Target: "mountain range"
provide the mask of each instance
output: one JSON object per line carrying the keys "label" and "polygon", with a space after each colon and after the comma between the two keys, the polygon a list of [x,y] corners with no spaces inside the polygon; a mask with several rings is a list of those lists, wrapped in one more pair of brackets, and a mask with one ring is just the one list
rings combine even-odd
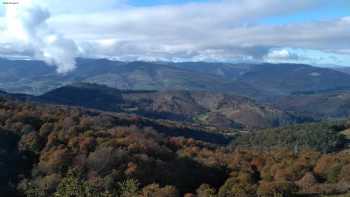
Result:
{"label": "mountain range", "polygon": [[312,121],[310,118],[289,113],[271,106],[257,103],[253,100],[246,97],[226,94],[203,91],[185,91],[181,90],[165,91],[150,91],[120,90],[101,85],[85,83],[77,83],[55,89],[39,96],[35,96],[23,94],[11,94],[1,91],[0,96],[7,98],[30,102],[70,106],[74,106],[112,112],[117,112],[137,115],[154,119],[163,120],[168,120],[191,124],[197,124],[206,127],[220,128],[225,129],[254,129],[274,127]]}
{"label": "mountain range", "polygon": [[1,95],[10,95],[18,99],[37,102],[86,107],[106,111],[133,113],[151,118],[171,120],[224,128],[244,128],[248,129],[273,127],[309,121],[347,117],[350,112],[350,108],[347,103],[350,97],[350,75],[339,69],[322,68],[299,64],[245,64],[194,62],[123,62],[104,59],[77,59],[77,70],[64,74],[57,74],[55,68],[40,61],[28,60],[14,60],[0,59],[0,89],[4,90]]}
{"label": "mountain range", "polygon": [[249,196],[318,196],[325,194],[344,194],[349,192],[349,158],[350,130],[349,125],[350,104],[349,75],[335,70],[295,64],[231,64],[194,62],[190,63],[148,62],[121,62],[106,60],[79,59],[77,70],[63,75],[56,74],[55,69],[37,61],[17,61],[3,60],[1,65],[0,86],[4,91],[0,91],[0,165],[6,170],[0,171],[0,192],[6,196],[65,196],[75,190],[78,196],[100,196],[100,193],[117,196],[167,196],[234,196],[241,191],[249,191]]}
{"label": "mountain range", "polygon": [[77,69],[71,72],[64,74],[57,74],[54,67],[49,66],[42,62],[30,60],[14,60],[0,59],[0,89],[13,93],[24,93],[28,94],[39,95],[60,87],[74,83],[81,82],[93,83],[105,85],[114,88],[124,90],[191,90],[217,92],[245,96],[260,100],[278,95],[288,95],[297,92],[310,92],[343,89],[350,89],[350,75],[333,69],[314,67],[309,65],[293,64],[243,64],[221,63],[191,62],[176,63],[172,62],[125,62],[113,61],[105,59],[77,59]]}
{"label": "mountain range", "polygon": [[212,126],[224,128],[261,128],[274,127],[288,124],[304,122],[305,118],[295,116],[291,113],[286,113],[280,110],[267,105],[258,104],[254,101],[245,97],[205,91],[185,91],[181,90],[165,91],[136,91],[118,90],[101,85],[80,83],[59,88],[37,97],[31,97],[31,100],[40,102],[58,104],[78,106],[97,109],[107,111],[133,113],[151,118],[190,122],[208,126]]}

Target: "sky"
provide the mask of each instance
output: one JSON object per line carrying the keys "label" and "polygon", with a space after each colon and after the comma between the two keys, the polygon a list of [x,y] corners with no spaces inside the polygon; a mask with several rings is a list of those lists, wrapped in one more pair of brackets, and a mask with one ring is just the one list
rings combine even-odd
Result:
{"label": "sky", "polygon": [[57,72],[64,73],[75,69],[75,57],[98,58],[104,58],[127,61],[141,60],[150,61],[199,61],[222,62],[271,62],[304,63],[319,66],[350,66],[350,0],[344,0],[88,0],[1,0],[0,11],[0,56],[9,58],[38,59],[57,66]]}

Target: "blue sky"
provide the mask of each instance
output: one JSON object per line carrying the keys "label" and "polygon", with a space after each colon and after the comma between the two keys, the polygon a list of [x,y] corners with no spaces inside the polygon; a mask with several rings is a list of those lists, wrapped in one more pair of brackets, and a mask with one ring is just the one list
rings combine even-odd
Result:
{"label": "blue sky", "polygon": [[[271,17],[265,18],[258,22],[269,24],[276,24],[274,25],[282,24],[297,23],[309,21],[315,21],[330,20],[346,16],[348,16],[350,12],[350,0],[336,0],[334,1],[330,0],[327,2],[325,2],[314,7],[312,9],[300,10],[288,15],[283,15],[283,14]],[[185,4],[191,2],[209,2],[206,0],[191,0],[193,1],[185,0],[133,0],[128,3],[134,6],[146,6],[169,5],[174,5]]]}
{"label": "blue sky", "polygon": [[60,72],[66,72],[73,69],[75,57],[105,58],[121,60],[178,61],[259,62],[283,62],[306,63],[314,65],[333,65],[350,66],[350,0],[344,0],[88,0],[72,0],[68,1],[56,0],[5,0],[19,2],[19,5],[0,5],[0,56],[10,57],[39,59],[55,65]]}
{"label": "blue sky", "polygon": [[311,9],[302,10],[298,10],[294,13],[286,15],[280,15],[262,19],[261,21],[262,23],[271,24],[280,24],[301,23],[313,21],[319,21],[332,20],[350,15],[350,1],[348,0],[341,0],[339,1],[329,1],[321,4]]}
{"label": "blue sky", "polygon": [[130,3],[128,4],[135,6],[148,6],[163,5],[167,5],[182,4],[190,2],[206,2],[206,0],[191,0],[193,1],[185,0],[133,0],[128,2]]}

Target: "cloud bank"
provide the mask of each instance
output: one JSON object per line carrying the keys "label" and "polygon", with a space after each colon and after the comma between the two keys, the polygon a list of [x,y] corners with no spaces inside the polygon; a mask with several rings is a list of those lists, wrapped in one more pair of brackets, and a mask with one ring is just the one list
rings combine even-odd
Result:
{"label": "cloud bank", "polygon": [[73,40],[67,39],[61,34],[55,31],[48,26],[47,21],[50,17],[50,14],[48,10],[43,8],[39,5],[29,0],[23,0],[18,3],[10,3],[5,5],[5,15],[4,19],[5,25],[3,32],[1,32],[2,38],[2,42],[8,42],[3,46],[7,50],[13,51],[20,50],[29,54],[26,54],[36,59],[42,60],[51,65],[57,66],[57,73],[65,73],[75,69],[75,58],[78,54],[77,48]]}
{"label": "cloud bank", "polygon": [[[172,5],[157,5],[142,7],[136,7],[126,0],[117,1],[107,0],[92,0],[88,3],[84,0],[61,1],[33,0],[32,4],[40,5],[40,9],[27,9],[21,13],[31,14],[35,23],[28,28],[26,19],[19,19],[24,25],[25,32],[32,38],[31,44],[34,49],[34,57],[39,58],[57,65],[60,72],[66,72],[74,68],[74,57],[108,58],[121,60],[180,61],[222,61],[237,62],[246,61],[259,62],[263,61],[274,62],[290,62],[320,64],[327,64],[332,61],[342,65],[350,65],[349,57],[350,53],[350,16],[340,17],[322,21],[308,21],[296,23],[274,24],[265,23],[264,19],[276,17],[282,18],[296,13],[312,11],[320,6],[326,6],[348,0],[310,0],[306,1],[302,0],[212,0]],[[8,47],[0,47],[0,54],[8,54],[10,50],[12,54],[33,56],[28,49],[24,50],[23,43],[14,45],[6,39],[2,39],[2,46]],[[52,14],[49,18],[48,11]],[[37,47],[35,43],[41,43]]]}

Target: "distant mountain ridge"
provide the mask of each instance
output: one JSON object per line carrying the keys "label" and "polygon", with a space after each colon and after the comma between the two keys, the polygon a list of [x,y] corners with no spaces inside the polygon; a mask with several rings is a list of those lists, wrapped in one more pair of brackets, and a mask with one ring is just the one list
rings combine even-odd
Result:
{"label": "distant mountain ridge", "polygon": [[249,96],[264,94],[247,84],[235,82],[233,79],[228,80],[225,78],[213,74],[201,73],[196,72],[188,68],[180,68],[176,66],[163,63],[137,62],[124,62],[112,61],[105,59],[77,59],[77,69],[64,75],[57,74],[54,67],[47,66],[42,62],[37,61],[11,60],[0,59],[0,88],[8,92],[17,93],[22,93],[39,95],[62,86],[79,82],[86,82],[106,85],[113,88],[130,90],[128,89],[141,90],[196,90],[238,93]]}
{"label": "distant mountain ridge", "polygon": [[39,95],[54,89],[74,83],[82,82],[99,84],[118,89],[125,90],[158,90],[162,91],[177,90],[205,91],[246,96],[260,100],[276,96],[290,95],[296,92],[319,91],[335,90],[339,89],[346,90],[350,89],[350,75],[332,69],[315,67],[309,65],[297,64],[243,64],[221,63],[195,62],[184,62],[180,63],[170,62],[127,62],[113,61],[105,59],[77,59],[77,69],[72,72],[62,75],[56,73],[55,68],[39,61],[19,60],[12,60],[0,59],[0,88],[8,92],[22,93]]}
{"label": "distant mountain ridge", "polygon": [[287,95],[292,94],[296,92],[317,91],[323,91],[341,89],[350,89],[350,75],[330,69],[326,68],[313,67],[308,65],[298,64],[261,64],[255,66],[251,70],[240,77],[239,80],[261,90],[267,92],[272,95]]}

